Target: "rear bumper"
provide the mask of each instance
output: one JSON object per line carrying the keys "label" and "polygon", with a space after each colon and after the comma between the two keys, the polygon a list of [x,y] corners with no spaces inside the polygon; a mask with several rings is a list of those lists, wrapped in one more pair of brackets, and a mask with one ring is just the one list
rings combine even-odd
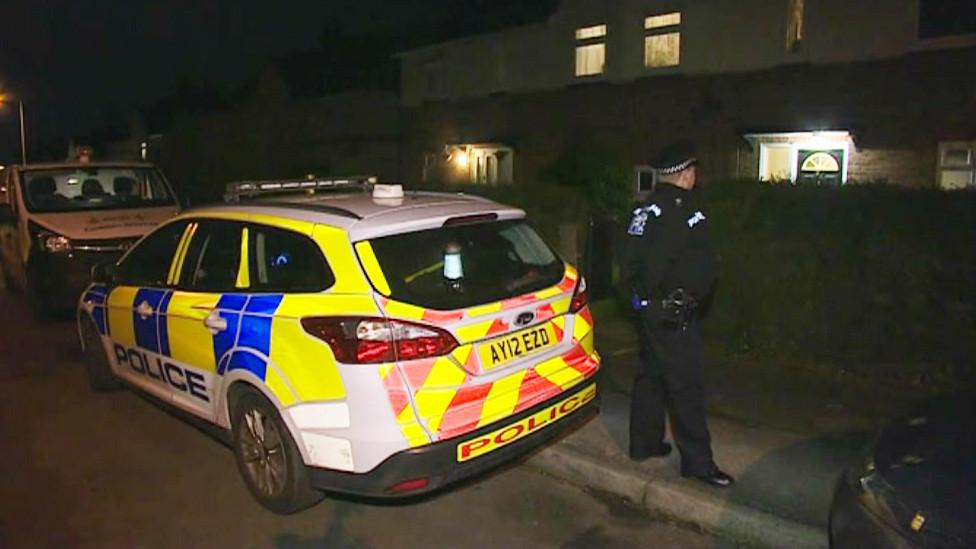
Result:
{"label": "rear bumper", "polygon": [[[397,498],[413,496],[434,491],[469,477],[479,474],[524,455],[572,430],[592,418],[598,412],[599,400],[594,380],[590,378],[576,387],[525,411],[456,438],[396,453],[385,460],[370,472],[359,474],[309,467],[309,471],[313,486],[322,490],[378,498]],[[459,462],[459,445],[478,445],[490,435],[504,439],[506,433],[514,433],[520,424],[531,424],[533,418],[556,405],[576,402],[571,412],[529,434],[488,452]],[[402,493],[393,493],[390,489],[399,483],[426,478],[426,484]]]}

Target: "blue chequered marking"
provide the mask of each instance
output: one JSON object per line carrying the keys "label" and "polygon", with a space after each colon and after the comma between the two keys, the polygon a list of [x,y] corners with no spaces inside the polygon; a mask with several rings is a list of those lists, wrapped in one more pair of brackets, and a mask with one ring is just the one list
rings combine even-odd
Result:
{"label": "blue chequered marking", "polygon": [[228,329],[214,336],[214,350],[218,376],[236,369],[248,370],[263,381],[267,368],[266,357],[270,356],[272,317],[281,303],[284,295],[278,294],[259,295],[250,297],[238,294],[223,295],[218,304],[219,314],[228,320]]}
{"label": "blue chequered marking", "polygon": [[283,298],[282,294],[269,294],[265,295],[260,295],[252,296],[246,305],[245,312],[259,314],[273,315],[279,306]]}
{"label": "blue chequered marking", "polygon": [[[133,309],[133,324],[136,342],[137,346],[156,353],[160,353],[160,340],[158,330],[160,304],[167,291],[158,289],[141,288],[137,291],[132,305]],[[144,318],[135,310],[142,302],[148,302],[154,313]]]}
{"label": "blue chequered marking", "polygon": [[247,370],[251,372],[260,379],[265,380],[267,365],[264,359],[254,354],[241,350],[237,350],[230,356],[228,371],[239,369]]}
{"label": "blue chequered marking", "polygon": [[159,346],[159,353],[167,357],[171,357],[168,333],[168,309],[173,293],[172,291],[167,291],[160,302],[157,312],[157,331]]}
{"label": "blue chequered marking", "polygon": [[229,359],[228,352],[235,347],[241,316],[241,311],[247,303],[247,296],[236,294],[228,294],[222,296],[217,304],[218,314],[227,320],[227,329],[216,333],[213,337],[214,356],[217,366],[217,372],[220,376],[225,372]]}

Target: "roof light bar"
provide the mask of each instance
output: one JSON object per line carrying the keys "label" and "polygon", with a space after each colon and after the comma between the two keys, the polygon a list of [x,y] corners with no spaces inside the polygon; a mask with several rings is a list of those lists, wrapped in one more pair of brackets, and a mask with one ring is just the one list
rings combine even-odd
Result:
{"label": "roof light bar", "polygon": [[252,181],[240,181],[228,183],[225,189],[224,202],[238,202],[242,199],[271,194],[279,194],[297,192],[307,192],[314,193],[319,190],[357,190],[369,191],[377,182],[377,178],[373,176],[356,176],[351,177],[316,179]]}

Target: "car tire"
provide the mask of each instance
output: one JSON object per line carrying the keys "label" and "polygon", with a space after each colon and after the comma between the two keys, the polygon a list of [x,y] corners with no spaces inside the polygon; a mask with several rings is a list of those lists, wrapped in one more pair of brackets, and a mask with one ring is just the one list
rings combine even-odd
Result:
{"label": "car tire", "polygon": [[81,336],[83,340],[83,360],[90,387],[96,392],[111,392],[120,389],[119,381],[111,369],[101,339],[93,322],[90,318],[82,318],[81,323]]}
{"label": "car tire", "polygon": [[250,492],[259,503],[270,511],[280,514],[290,514],[309,507],[323,498],[323,494],[312,488],[306,467],[296,444],[274,405],[255,389],[247,388],[240,391],[233,400],[231,409],[232,445],[239,470]]}

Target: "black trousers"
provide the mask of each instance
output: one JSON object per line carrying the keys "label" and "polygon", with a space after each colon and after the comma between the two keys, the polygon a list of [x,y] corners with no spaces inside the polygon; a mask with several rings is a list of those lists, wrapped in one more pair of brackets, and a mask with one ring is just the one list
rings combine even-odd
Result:
{"label": "black trousers", "polygon": [[647,457],[661,447],[665,434],[665,416],[670,419],[673,438],[681,456],[681,473],[687,477],[710,473],[714,467],[710,436],[706,423],[703,381],[702,341],[699,323],[695,320],[684,329],[667,327],[648,318],[649,314],[642,312],[638,325],[640,345],[640,366],[634,382],[630,419],[630,453],[635,458]]}

